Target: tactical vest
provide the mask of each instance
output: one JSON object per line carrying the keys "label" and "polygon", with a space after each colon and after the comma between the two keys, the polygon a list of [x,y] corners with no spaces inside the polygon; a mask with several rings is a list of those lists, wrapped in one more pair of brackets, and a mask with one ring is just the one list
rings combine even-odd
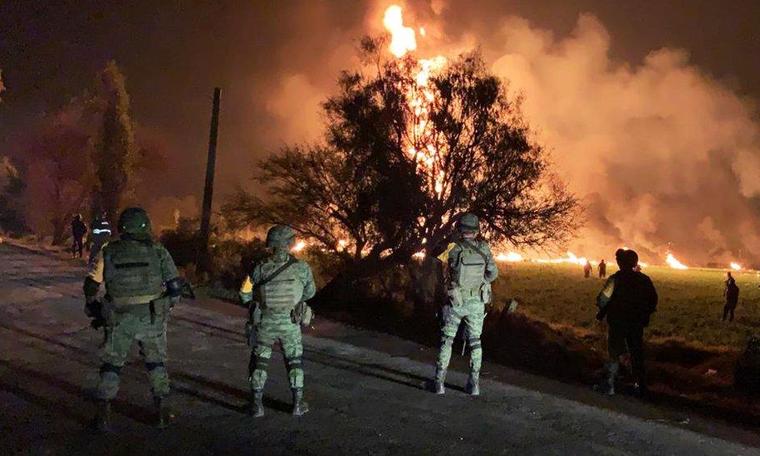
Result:
{"label": "tactical vest", "polygon": [[[259,291],[259,300],[263,310],[269,310],[277,312],[289,312],[301,301],[303,293],[303,285],[298,276],[297,264],[292,264],[281,272],[273,279],[264,285]],[[261,278],[269,277],[285,263],[270,261],[261,264]]]}
{"label": "tactical vest", "polygon": [[[457,264],[455,266],[457,273],[459,286],[464,291],[472,291],[479,290],[485,281],[486,261],[482,254],[462,243],[458,243],[461,250]],[[472,240],[471,243],[476,247],[481,248],[480,242]]]}
{"label": "tactical vest", "polygon": [[159,252],[155,245],[132,240],[119,240],[108,244],[103,248],[104,270],[104,280],[108,298],[117,306],[141,304],[145,304],[160,297],[163,292],[163,284]]}

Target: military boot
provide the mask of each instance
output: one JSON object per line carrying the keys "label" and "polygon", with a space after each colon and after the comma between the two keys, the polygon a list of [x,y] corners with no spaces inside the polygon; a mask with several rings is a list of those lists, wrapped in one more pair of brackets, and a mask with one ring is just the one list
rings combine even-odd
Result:
{"label": "military boot", "polygon": [[263,390],[251,390],[251,396],[249,413],[251,416],[256,418],[263,417],[265,413],[263,403]]}
{"label": "military boot", "polygon": [[97,409],[96,414],[91,423],[91,428],[95,431],[101,433],[106,433],[111,431],[110,414],[111,416],[111,405],[110,401],[104,400],[99,400],[97,403]]}
{"label": "military boot", "polygon": [[432,390],[435,394],[440,395],[445,395],[445,384],[446,370],[436,370],[435,378],[432,385]]}
{"label": "military boot", "polygon": [[154,403],[157,415],[157,427],[160,429],[164,429],[168,427],[171,423],[171,415],[167,406],[166,402],[166,398],[158,396],[154,397]]}
{"label": "military boot", "polygon": [[472,396],[479,396],[480,392],[479,387],[479,372],[471,372],[467,382],[466,388],[466,392]]}
{"label": "military boot", "polygon": [[301,416],[305,414],[309,411],[308,403],[303,400],[303,389],[298,388],[292,390],[293,396],[293,407],[292,416]]}

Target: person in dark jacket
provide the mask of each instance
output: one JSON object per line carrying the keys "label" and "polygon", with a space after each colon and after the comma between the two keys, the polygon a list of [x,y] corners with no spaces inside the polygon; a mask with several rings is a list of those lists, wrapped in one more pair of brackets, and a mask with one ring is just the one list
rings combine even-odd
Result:
{"label": "person in dark jacket", "polygon": [[606,268],[607,265],[605,260],[601,259],[598,265],[598,268],[599,278],[606,278],[607,275]]}
{"label": "person in dark jacket", "polygon": [[72,258],[82,258],[84,245],[83,241],[84,237],[87,232],[87,227],[84,223],[80,214],[76,214],[73,218],[71,224],[71,228],[73,240],[72,249]]}
{"label": "person in dark jacket", "polygon": [[725,287],[724,291],[725,303],[723,313],[722,321],[727,321],[725,320],[734,321],[734,312],[738,303],[739,293],[739,288],[736,284],[735,280],[732,276],[731,272],[727,272],[727,278],[725,282]]}
{"label": "person in dark jacket", "polygon": [[644,395],[647,390],[644,361],[643,336],[644,329],[649,323],[651,314],[656,310],[658,298],[656,290],[651,280],[647,275],[635,270],[638,263],[638,256],[634,250],[618,249],[615,257],[620,270],[609,277],[597,298],[598,313],[596,318],[601,321],[606,318],[608,325],[608,349],[610,357],[606,382],[599,386],[601,390],[610,395],[615,394],[615,381],[620,367],[620,356],[628,352],[631,358],[632,369],[635,382],[634,388],[638,394]]}

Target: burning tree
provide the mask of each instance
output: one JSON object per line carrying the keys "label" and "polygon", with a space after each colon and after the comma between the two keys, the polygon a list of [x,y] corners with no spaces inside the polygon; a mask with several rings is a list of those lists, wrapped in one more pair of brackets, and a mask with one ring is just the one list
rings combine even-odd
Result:
{"label": "burning tree", "polygon": [[125,194],[130,190],[130,180],[134,169],[135,151],[133,127],[129,112],[129,96],[126,90],[125,78],[114,61],[110,61],[100,75],[99,84],[99,95],[96,100],[102,113],[102,125],[93,156],[93,161],[96,165],[97,184],[92,199],[91,208],[95,214],[105,211],[111,219],[115,217],[121,208]]}
{"label": "burning tree", "polygon": [[520,99],[508,97],[504,82],[487,72],[479,53],[466,53],[449,62],[441,58],[420,61],[409,54],[393,59],[383,58],[384,40],[366,38],[361,45],[365,65],[360,71],[344,72],[339,79],[339,92],[323,104],[326,121],[325,141],[309,145],[289,146],[261,163],[256,179],[264,185],[269,195],[261,199],[240,189],[223,208],[229,217],[240,222],[257,224],[288,223],[304,236],[343,257],[358,274],[369,273],[407,261],[415,252],[430,251],[449,237],[460,212],[472,211],[483,219],[484,234],[493,241],[532,246],[563,240],[575,228],[576,199],[549,173],[545,150],[535,139],[520,110]]}

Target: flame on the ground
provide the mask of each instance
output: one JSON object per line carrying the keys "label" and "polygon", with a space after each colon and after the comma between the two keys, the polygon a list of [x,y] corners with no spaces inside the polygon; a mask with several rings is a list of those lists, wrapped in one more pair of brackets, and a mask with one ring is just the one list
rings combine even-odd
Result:
{"label": "flame on the ground", "polygon": [[730,266],[731,269],[736,271],[740,271],[743,269],[741,265],[735,262],[731,262],[729,266]]}
{"label": "flame on the ground", "polygon": [[685,265],[675,258],[672,253],[668,253],[665,260],[667,265],[672,268],[674,269],[685,270],[689,267]]}
{"label": "flame on the ground", "polygon": [[505,253],[500,253],[495,256],[495,260],[498,262],[519,262],[524,261],[524,257],[520,254],[515,252],[509,252]]}
{"label": "flame on the ground", "polygon": [[300,240],[296,242],[296,244],[292,247],[291,251],[295,253],[297,253],[301,251],[306,247],[306,243],[302,240]]}
{"label": "flame on the ground", "polygon": [[580,265],[584,265],[588,262],[587,258],[583,257],[579,257],[572,253],[571,251],[566,252],[566,257],[561,258],[541,259],[534,260],[539,263],[566,263]]}

